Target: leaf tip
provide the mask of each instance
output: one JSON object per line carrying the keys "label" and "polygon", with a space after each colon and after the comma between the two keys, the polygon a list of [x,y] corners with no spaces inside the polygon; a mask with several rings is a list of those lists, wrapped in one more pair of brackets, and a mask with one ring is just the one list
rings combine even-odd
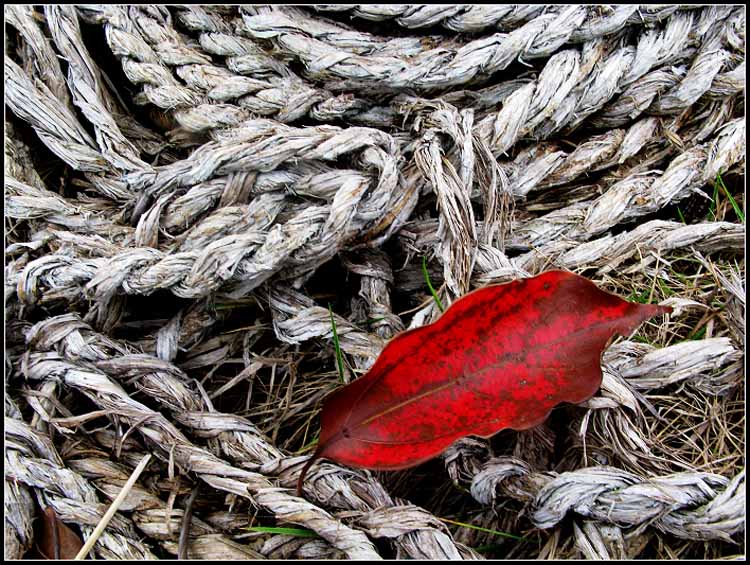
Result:
{"label": "leaf tip", "polygon": [[668,305],[658,305],[658,312],[656,313],[667,314],[671,314],[673,311],[673,307]]}

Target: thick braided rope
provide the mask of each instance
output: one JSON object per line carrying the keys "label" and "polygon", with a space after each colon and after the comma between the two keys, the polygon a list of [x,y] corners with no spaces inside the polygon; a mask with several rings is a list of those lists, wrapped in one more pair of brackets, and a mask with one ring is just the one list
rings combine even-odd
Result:
{"label": "thick braided rope", "polygon": [[[298,58],[306,65],[307,74],[317,79],[345,79],[334,86],[338,89],[348,89],[369,86],[380,90],[405,88],[432,89],[464,84],[505,68],[518,58],[546,57],[558,50],[585,18],[585,8],[578,6],[569,6],[560,14],[543,14],[509,34],[496,34],[467,44],[459,49],[437,49],[425,51],[407,60],[392,56],[362,56],[307,36],[294,20],[279,10],[267,14],[243,16],[247,31],[257,39],[272,39],[275,45],[285,53]],[[644,47],[644,53],[639,49],[632,68],[643,69],[641,75],[654,63],[654,46],[648,43],[655,36],[646,32],[640,42]],[[626,71],[635,53],[626,52],[619,56],[623,61],[613,60],[613,65],[620,65]],[[530,36],[535,37],[550,28],[552,35],[536,43],[527,40]],[[694,19],[691,15],[678,13],[667,20]],[[676,56],[685,50],[679,43],[669,50]],[[631,72],[625,85],[640,76]],[[592,91],[591,96],[600,96],[601,87],[597,87],[596,93]],[[727,17],[726,10],[713,18]],[[595,38],[587,43],[597,43],[601,38]]]}
{"label": "thick braided rope", "polygon": [[[45,271],[63,269],[57,276],[72,276],[79,284],[87,282],[91,292],[102,298],[110,296],[120,287],[128,293],[148,294],[159,288],[171,288],[178,296],[199,297],[217,289],[236,274],[237,287],[230,291],[234,296],[247,293],[283,267],[282,278],[296,278],[311,272],[355,237],[375,241],[384,239],[409,215],[415,199],[414,188],[397,191],[399,184],[394,158],[376,146],[370,146],[363,153],[364,163],[378,169],[380,174],[377,185],[365,194],[368,185],[347,181],[337,192],[329,206],[308,206],[295,213],[283,224],[278,224],[271,229],[250,231],[236,237],[232,234],[213,240],[206,247],[166,254],[153,248],[131,249],[109,258],[76,261],[67,256],[49,255],[32,262],[27,274],[40,267]],[[342,131],[323,128],[300,130],[289,128],[281,134],[244,143],[241,137],[234,136],[195,152],[188,162],[158,168],[156,174],[138,172],[138,183],[151,181],[146,191],[161,195],[174,183],[180,184],[204,180],[214,173],[229,174],[237,167],[268,169],[292,155],[310,159],[335,159],[339,154],[378,142],[388,142],[389,137],[377,131],[358,128]],[[245,130],[245,139],[252,139],[267,131],[262,128]],[[36,291],[29,292],[22,290],[20,295],[31,297]],[[280,146],[285,149],[279,154],[274,151]],[[19,281],[19,289],[28,285]]]}
{"label": "thick braided rope", "polygon": [[[306,35],[306,29],[298,26],[296,20],[279,10],[266,14],[244,16],[246,30],[257,39],[272,39],[279,49],[302,60],[306,66],[308,74],[318,79],[348,78],[335,88],[363,87],[368,84],[380,90],[408,87],[422,89],[438,88],[463,84],[473,80],[481,70],[483,76],[506,67],[518,57],[542,57],[554,52],[584,19],[583,9],[572,7],[561,17],[552,14],[539,16],[506,37],[500,34],[472,42],[460,48],[450,49],[442,48],[426,50],[412,56],[408,63],[400,57],[386,54],[367,56],[359,55]],[[547,28],[554,19],[556,34],[526,48],[529,35],[535,36]]]}
{"label": "thick braided rope", "polygon": [[[627,527],[640,525],[646,522],[660,530],[685,539],[720,540],[731,542],[731,535],[744,530],[745,472],[741,472],[731,480],[711,473],[685,472],[646,478],[612,467],[592,467],[564,473],[533,473],[523,461],[503,457],[489,460],[481,472],[474,477],[471,486],[472,495],[484,504],[492,504],[496,488],[513,497],[532,502],[532,519],[537,527],[547,528],[556,524],[570,511],[603,522]],[[505,481],[512,483],[505,487]]]}
{"label": "thick braided rope", "polygon": [[44,222],[63,228],[67,231],[104,237],[111,242],[125,247],[134,242],[134,229],[116,222],[111,219],[114,214],[110,214],[111,210],[102,207],[98,201],[95,206],[88,202],[64,199],[58,194],[43,187],[31,186],[11,176],[5,176],[6,217],[15,219],[32,220],[44,219]]}
{"label": "thick braided rope", "polygon": [[[231,65],[227,68],[212,64],[210,56],[195,48],[172,25],[171,18],[165,8],[152,8],[103,6],[95,9],[91,7],[79,8],[79,12],[86,19],[104,22],[108,41],[114,53],[120,56],[125,73],[134,84],[144,84],[143,99],[171,112],[181,127],[193,133],[220,127],[235,126],[254,115],[269,116],[283,122],[295,120],[307,113],[312,105],[330,97],[329,93],[312,88],[289,71],[280,72],[280,65],[261,53],[251,42],[225,41],[226,49],[234,49],[246,64],[248,54],[262,68],[244,67],[245,73],[234,73]],[[221,38],[212,37],[213,41],[203,42],[213,47]],[[172,68],[184,85],[173,76]],[[215,48],[208,52],[217,53]]]}
{"label": "thick braided rope", "polygon": [[320,126],[309,128],[294,128],[271,120],[257,119],[244,122],[239,127],[215,134],[214,139],[194,151],[187,159],[155,168],[153,172],[134,172],[125,178],[136,189],[144,190],[151,196],[160,196],[165,190],[175,187],[193,186],[212,177],[245,170],[270,171],[291,158],[307,160],[334,160],[343,154],[368,147],[380,146],[392,154],[397,154],[397,146],[391,135],[372,128],[350,128],[344,129],[332,126]]}
{"label": "thick braided rope", "polygon": [[[458,32],[477,32],[495,28],[501,31],[511,30],[543,13],[558,13],[562,8],[558,6],[520,5],[469,5],[451,6],[429,5],[315,5],[314,10],[321,12],[348,13],[359,18],[375,21],[394,21],[400,26],[411,29],[440,25],[450,30]],[[570,38],[570,42],[583,42],[595,37],[615,33],[628,24],[652,23],[664,19],[679,9],[694,9],[694,5],[668,6],[610,6],[587,7],[587,18]]]}
{"label": "thick braided rope", "polygon": [[40,190],[47,191],[44,182],[33,164],[29,147],[23,141],[19,139],[18,134],[12,123],[6,122],[6,127],[4,131],[4,176],[13,179],[20,184],[29,186],[31,190]]}
{"label": "thick braided rope", "polygon": [[[5,423],[8,445],[5,453],[6,477],[35,489],[45,504],[51,507],[63,522],[80,524],[85,536],[90,534],[106,512],[108,505],[99,503],[95,488],[83,477],[67,468],[48,438],[38,433],[20,420],[6,416]],[[120,514],[115,516],[94,547],[99,558],[116,559],[125,556],[131,559],[155,559],[149,548],[138,541],[131,521]]]}
{"label": "thick braided rope", "polygon": [[33,72],[39,72],[39,77],[62,105],[70,109],[73,108],[66,82],[49,39],[44,35],[33,17],[33,6],[7,5],[4,10],[6,21],[18,31],[32,52],[38,64],[34,65],[30,63],[25,65],[25,70]]}
{"label": "thick braided rope", "polygon": [[58,56],[41,30],[30,7],[11,6],[6,12],[9,23],[16,28],[30,50],[27,56],[22,56],[23,66],[30,76],[37,76],[47,86],[57,99],[70,109],[73,110],[68,88],[73,92],[76,105],[94,125],[97,139],[103,154],[116,168],[127,170],[147,166],[140,159],[135,149],[155,156],[164,149],[165,143],[161,136],[145,127],[126,112],[122,105],[110,93],[111,82],[94,63],[84,45],[75,12],[69,8],[50,7],[47,12],[47,23],[56,45],[68,63],[68,81],[63,75],[58,62]]}
{"label": "thick braided rope", "polygon": [[146,169],[151,167],[140,159],[135,145],[125,137],[118,123],[123,121],[132,137],[149,139],[151,142],[158,141],[158,137],[147,130],[132,118],[126,117],[113,98],[109,95],[100,72],[84,45],[76,12],[72,7],[58,6],[48,6],[45,11],[49,28],[56,46],[68,63],[68,84],[73,96],[73,103],[93,126],[98,144],[103,156],[108,160],[115,169],[124,171]]}
{"label": "thick braided rope", "polygon": [[[412,36],[385,37],[355,30],[347,25],[318,17],[312,17],[308,12],[292,6],[240,6],[240,16],[257,16],[264,20],[282,23],[285,29],[299,33],[316,40],[334,49],[340,49],[348,54],[406,57],[419,56],[431,50],[437,42],[457,47],[461,44],[450,37],[440,36],[416,37]],[[241,34],[251,38],[257,37],[248,29],[240,19],[235,29]]]}
{"label": "thick braided rope", "polygon": [[[615,183],[601,196],[591,201],[587,201],[560,208],[538,218],[513,225],[512,245],[522,248],[530,245],[536,247],[535,254],[540,257],[547,255],[545,248],[559,249],[574,241],[583,241],[626,221],[651,213],[669,204],[683,199],[742,161],[745,147],[745,121],[739,118],[724,124],[712,140],[694,147],[677,156],[661,174],[657,171],[636,172]],[[539,159],[537,178],[554,167],[553,152]],[[530,183],[535,181],[512,176],[510,180],[512,186],[523,195]],[[595,150],[600,141],[596,139],[589,142]],[[589,152],[585,144],[580,148]],[[478,225],[477,231],[484,229]]]}
{"label": "thick braided rope", "polygon": [[670,203],[679,202],[735,165],[743,158],[745,149],[745,121],[741,118],[725,123],[712,141],[693,147],[675,158],[660,176],[656,171],[631,174],[614,184],[601,196],[595,200],[564,207],[519,226],[514,232],[514,242],[519,245],[541,246],[561,238],[583,240],[601,233],[620,223],[655,211]]}
{"label": "thick braided rope", "polygon": [[[497,248],[480,245],[477,251],[475,268],[471,283],[476,286],[501,283],[538,274],[552,267],[573,270],[581,268],[597,268],[600,275],[620,268],[624,273],[639,272],[657,260],[655,254],[693,247],[696,251],[743,250],[744,240],[742,225],[726,222],[710,222],[692,225],[658,220],[652,220],[615,236],[608,235],[583,243],[572,240],[559,240],[511,258]],[[435,221],[424,225],[427,229],[417,236],[401,232],[397,238],[405,249],[412,253],[417,249],[423,254],[435,244]],[[399,286],[405,290],[423,288],[424,279],[419,266],[412,266],[408,273],[398,279]],[[415,316],[411,327],[417,327],[423,323],[424,314]],[[625,267],[621,266],[634,257],[642,257],[641,261]],[[429,301],[425,308],[432,310],[433,301]]]}
{"label": "thick braided rope", "polygon": [[319,121],[324,122],[339,119],[352,119],[364,125],[380,126],[390,125],[390,121],[384,124],[381,120],[370,120],[368,112],[372,104],[361,98],[351,94],[334,95],[330,92],[307,85],[287,67],[261,50],[255,41],[240,34],[243,24],[240,18],[228,22],[225,17],[214,13],[208,7],[180,6],[177,18],[186,28],[199,33],[200,46],[207,53],[224,57],[226,66],[229,70],[240,75],[265,79],[269,77],[279,77],[278,85],[243,97],[239,101],[240,105],[249,109],[258,115],[272,117],[281,122],[290,122],[306,114]]}
{"label": "thick braided rope", "polygon": [[[503,109],[494,116],[489,116],[481,121],[474,129],[474,133],[497,155],[507,150],[514,144],[521,134],[535,128],[540,125],[544,126],[543,119],[555,108],[565,108],[564,100],[572,100],[574,104],[578,96],[576,92],[572,92],[572,97],[565,98],[566,88],[561,89],[559,83],[553,84],[554,88],[547,88],[542,92],[548,92],[540,98],[540,104],[547,104],[547,112],[528,111],[534,105],[532,93],[540,94],[533,83],[527,83],[506,99]],[[662,49],[667,49],[666,53],[661,53],[660,62],[668,61],[680,52],[674,49],[675,45],[674,39],[675,33],[685,40],[693,22],[692,15],[680,19],[674,18],[670,19],[664,34],[655,36],[645,35],[641,43],[648,44],[653,43],[654,38],[662,45]],[[447,194],[451,192],[445,188],[454,184],[449,173],[435,174],[434,169],[431,175],[431,182],[437,193]],[[547,70],[556,68],[564,59],[558,63],[554,58],[574,56],[570,61],[577,67],[577,54],[571,50],[553,56],[539,77],[540,84]],[[713,26],[723,23],[714,12],[707,11],[698,23],[713,22]],[[541,170],[542,174],[554,169],[555,158],[560,156],[546,155]],[[593,62],[602,55],[595,48],[590,54],[593,58],[584,64],[583,68],[593,68]],[[619,68],[621,74],[629,67],[618,67],[618,53],[624,56],[627,52],[621,50],[615,54],[613,68]],[[542,133],[547,136],[557,130],[563,124],[556,122],[556,126],[545,132],[542,126]],[[524,127],[520,126],[525,120],[527,113],[534,118]],[[559,73],[548,73],[548,77],[555,77],[554,81],[559,81]],[[643,74],[649,67],[641,65],[637,72]],[[636,129],[635,133],[643,138],[642,131]],[[594,139],[594,149],[602,149],[597,144]],[[599,97],[600,102],[606,101],[607,97]],[[606,69],[611,63],[600,65]],[[594,109],[590,106],[586,112],[590,113]],[[576,155],[573,160],[573,164],[580,155]],[[446,272],[446,276],[449,280],[452,276]],[[574,76],[579,73],[570,73],[569,76]],[[568,105],[569,110],[576,107]],[[709,55],[715,52],[708,50]],[[677,40],[676,45],[682,45]],[[657,61],[653,58],[651,64]],[[713,39],[711,44],[717,43]],[[632,143],[632,136],[628,141]],[[528,190],[532,186],[527,184]],[[606,70],[600,72],[607,74]],[[570,83],[570,89],[574,83]]]}
{"label": "thick braided rope", "polygon": [[132,200],[133,196],[126,184],[111,177],[112,171],[107,161],[98,150],[96,143],[80,124],[69,108],[63,105],[43,83],[34,84],[16,63],[6,56],[5,68],[6,103],[15,114],[30,124],[47,147],[73,169],[83,171],[96,189],[106,196],[115,200],[124,201]]}
{"label": "thick braided rope", "polygon": [[[695,117],[689,124],[675,132],[668,123],[661,122],[655,117],[641,118],[626,129],[613,129],[603,134],[594,136],[578,145],[574,150],[568,153],[553,145],[526,148],[513,162],[513,172],[510,179],[510,191],[516,196],[525,196],[531,192],[569,184],[590,172],[598,172],[620,166],[620,170],[611,172],[611,177],[620,178],[628,173],[624,168],[629,163],[638,163],[630,170],[633,172],[660,167],[662,161],[681,150],[704,141],[720,127],[725,125],[731,116],[737,101],[734,97],[708,102],[696,111]],[[666,133],[665,137],[655,136],[660,130]]]}
{"label": "thick braided rope", "polygon": [[24,367],[24,375],[33,380],[58,378],[67,386],[79,390],[100,408],[119,415],[123,420],[133,425],[138,424],[138,430],[158,456],[167,462],[172,456],[176,463],[195,472],[201,479],[214,488],[238,495],[266,508],[281,519],[308,527],[346,553],[349,558],[380,559],[378,553],[364,535],[345,526],[322,510],[303,500],[289,495],[271,483],[267,478],[257,473],[241,470],[226,463],[208,451],[192,445],[164,416],[133,400],[123,389],[100,370],[71,362],[55,354],[36,352],[27,357]]}
{"label": "thick braided rope", "polygon": [[[637,173],[626,178],[592,203],[582,203],[563,208],[517,227],[512,244],[523,247],[530,245],[539,247],[567,233],[574,239],[595,235],[621,222],[624,214],[636,217],[656,210],[670,202],[683,198],[714,178],[715,174],[732,166],[743,155],[744,123],[739,119],[726,124],[714,140],[691,150],[675,160],[657,182],[644,183],[644,174]],[[471,176],[462,171],[462,179],[455,170],[470,171],[474,165],[474,143],[461,141],[470,137],[465,134],[453,133],[455,147],[465,149],[451,151],[455,167],[443,168],[440,150],[433,144],[431,151],[417,149],[416,164],[437,194],[440,217],[437,236],[443,248],[442,254],[452,258],[445,263],[444,276],[449,286],[458,297],[467,291],[477,239],[468,199],[471,191]],[[564,183],[587,168],[577,167],[576,162],[599,151],[600,158],[611,156],[612,150],[596,138],[567,160],[558,178]],[[560,166],[560,153],[543,155],[541,166],[535,169],[524,167],[525,175],[535,171],[534,176],[511,180],[511,189],[530,190],[541,177]],[[457,113],[436,110],[426,118],[443,124],[438,131],[461,132],[462,120]],[[643,140],[633,144],[631,135],[627,140],[632,152],[638,150],[638,143],[644,144],[643,131],[655,126],[653,121],[633,131]],[[716,119],[709,120],[711,124],[718,124],[726,113],[721,105]],[[579,230],[570,232],[565,225],[586,222]],[[597,213],[599,209],[607,215],[605,224]],[[622,201],[623,205],[614,205],[626,194],[633,197]],[[616,137],[616,145],[620,137],[610,132],[605,139]],[[485,241],[492,241],[491,236],[486,240],[488,227],[484,225]],[[460,208],[468,212],[466,219],[459,212]],[[633,199],[637,199],[639,206],[632,206]],[[545,253],[538,250],[538,257]]]}
{"label": "thick braided rope", "polygon": [[348,13],[352,16],[372,21],[395,21],[398,25],[408,28],[418,28],[436,25],[441,25],[452,31],[467,32],[481,31],[488,28],[494,28],[503,30],[511,29],[536,17],[543,12],[556,10],[553,8],[545,8],[541,6],[526,6],[516,5],[494,6],[487,5],[482,6],[387,5],[317,5],[313,7],[316,11],[341,14]]}
{"label": "thick braided rope", "polygon": [[72,114],[69,107],[63,105],[53,93],[40,84],[38,89],[18,65],[6,56],[5,61],[5,74],[6,102],[14,113],[32,125],[39,136],[54,153],[69,165],[77,170],[96,172],[109,171],[106,163],[96,148],[95,142],[81,126]]}
{"label": "thick braided rope", "polygon": [[[341,186],[348,182],[364,184],[370,183],[369,175],[357,170],[335,168],[318,161],[302,161],[293,166],[286,166],[265,172],[248,171],[231,173],[226,176],[218,176],[189,187],[185,193],[170,199],[160,211],[159,224],[171,234],[176,234],[190,229],[202,215],[214,209],[243,204],[249,200],[267,194],[282,194],[288,197],[293,195],[330,201]],[[294,187],[292,192],[290,186]]]}
{"label": "thick braided rope", "polygon": [[[95,332],[73,315],[63,315],[48,319],[34,326],[28,334],[29,343],[37,350],[57,350],[60,355],[71,362],[94,362],[97,368],[118,379],[125,379],[135,375],[141,376],[137,382],[138,387],[172,411],[177,422],[193,430],[228,430],[218,435],[222,450],[228,458],[242,462],[243,466],[258,467],[262,475],[284,475],[283,485],[293,485],[300,470],[298,463],[307,458],[294,458],[294,466],[285,466],[279,461],[284,455],[269,443],[251,423],[240,417],[216,412],[204,396],[192,390],[184,373],[169,363],[146,355],[130,353],[118,343]],[[420,552],[413,553],[412,557],[455,558],[463,554],[473,555],[468,549],[455,547],[440,522],[423,510],[410,506],[395,505],[382,487],[370,478],[368,490],[375,490],[380,500],[391,506],[389,519],[408,525],[410,521],[406,516],[411,512],[418,512],[425,525],[401,526],[397,535],[379,531],[374,518],[378,511],[359,499],[353,509],[368,510],[367,519],[363,519],[363,526],[376,537],[394,538],[408,552],[416,546],[414,537],[422,537],[432,550],[423,545]],[[310,480],[317,484],[313,494],[321,502],[328,502],[326,495],[318,490],[318,483],[313,474]],[[329,471],[319,474],[319,480],[326,482],[332,479]],[[400,536],[414,531],[400,542]],[[339,469],[340,476],[349,473]],[[287,468],[294,473],[281,472]]]}
{"label": "thick braided rope", "polygon": [[[4,501],[4,523],[5,527],[4,536],[4,555],[6,559],[21,559],[26,552],[32,547],[34,535],[33,526],[33,518],[35,513],[34,502],[32,498],[30,489],[26,484],[16,481],[9,481],[6,474],[5,480]],[[22,415],[16,403],[6,393],[4,395],[4,412],[6,420],[10,419],[22,422]],[[6,458],[9,453],[6,448]]]}
{"label": "thick braided rope", "polygon": [[104,24],[106,38],[112,52],[120,58],[125,75],[134,85],[144,84],[142,95],[136,102],[150,102],[159,108],[173,110],[173,114],[179,125],[190,132],[236,124],[249,116],[248,112],[233,105],[209,101],[205,93],[180,83],[173,75],[166,61],[181,65],[202,65],[210,62],[208,57],[185,46],[182,41],[170,34],[163,38],[164,44],[154,49],[144,36],[144,32],[136,23],[148,26],[148,30],[158,33],[158,19],[165,19],[164,8],[147,8],[101,5],[78,7],[78,14],[86,21]]}
{"label": "thick braided rope", "polygon": [[[712,18],[713,27],[724,27],[727,15],[705,11],[699,19],[692,13],[674,15],[667,21],[663,30],[649,30],[640,34],[637,47],[626,46],[606,54],[604,43],[590,42],[584,45],[580,53],[576,50],[561,51],[551,57],[535,81],[525,84],[505,99],[502,110],[486,117],[477,123],[475,132],[486,141],[496,156],[502,154],[515,144],[521,136],[531,134],[535,137],[544,139],[564,128],[571,129],[580,123],[584,118],[600,109],[617,91],[634,82],[655,67],[674,63],[689,56],[691,43],[701,37],[698,32],[704,19]],[[707,48],[696,60],[700,75],[709,79],[700,81],[707,91],[713,78],[722,68],[716,63],[726,59],[726,51]],[[713,46],[718,39],[711,35],[706,44]],[[702,64],[703,60],[712,61],[713,67]],[[660,105],[657,110],[667,111]],[[679,89],[679,84],[672,89]]]}

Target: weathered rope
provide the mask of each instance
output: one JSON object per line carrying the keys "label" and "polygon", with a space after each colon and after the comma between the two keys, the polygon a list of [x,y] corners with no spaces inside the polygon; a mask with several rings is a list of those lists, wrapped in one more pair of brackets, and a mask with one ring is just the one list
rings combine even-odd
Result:
{"label": "weathered rope", "polygon": [[610,467],[593,467],[560,474],[533,474],[523,462],[506,458],[497,458],[488,462],[471,483],[472,495],[489,504],[494,498],[494,489],[499,486],[515,497],[521,497],[532,502],[532,519],[538,527],[550,527],[562,519],[569,510],[598,521],[626,526],[634,526],[649,522],[659,529],[681,538],[731,541],[730,535],[742,530],[745,483],[744,471],[731,480],[714,474],[686,472],[645,479],[634,474]]}
{"label": "weathered rope", "polygon": [[[411,29],[439,25],[456,32],[477,32],[493,28],[503,31],[510,30],[543,14],[557,14],[562,10],[559,6],[517,5],[471,5],[465,6],[411,5],[316,5],[314,9],[321,12],[348,13],[365,20],[384,21],[394,20],[398,25]],[[570,37],[570,42],[582,42],[595,37],[615,33],[628,24],[652,23],[664,19],[679,9],[693,9],[693,5],[671,6],[613,6],[583,7],[586,11],[586,18]]]}
{"label": "weathered rope", "polygon": [[[47,437],[40,435],[23,422],[6,416],[5,427],[9,443],[5,453],[6,477],[33,488],[45,505],[50,505],[61,520],[79,524],[83,527],[84,535],[92,531],[106,511],[109,505],[99,503],[95,488],[81,476],[67,468]],[[121,515],[116,515],[95,545],[95,551],[100,558],[110,559],[125,555],[139,560],[156,558],[147,547],[136,540],[133,524]]]}
{"label": "weathered rope", "polygon": [[[298,26],[296,19],[287,16],[281,8],[266,14],[244,16],[246,29],[254,38],[271,39],[282,52],[298,58],[306,65],[308,75],[317,79],[345,79],[336,85],[337,88],[360,88],[366,85],[379,89],[395,89],[407,87],[421,89],[432,89],[460,85],[505,68],[518,57],[527,58],[548,56],[557,50],[585,19],[585,8],[577,6],[565,8],[564,14],[541,15],[508,35],[498,34],[469,43],[459,49],[438,49],[425,51],[407,60],[388,55],[362,56],[308,36],[306,30]],[[618,66],[623,67],[619,72],[603,71],[616,79],[632,65],[632,70],[626,80],[631,82],[643,74],[658,61],[662,64],[684,54],[686,46],[679,41],[669,44],[665,35],[657,38],[657,49],[669,49],[666,53],[653,57],[654,45],[643,46],[644,54],[630,65],[634,54],[627,50],[613,53],[615,58],[610,60],[613,69]],[[676,13],[668,22],[684,22],[689,30],[693,16]],[[581,102],[585,103],[610,87],[604,86],[588,93]],[[550,36],[540,35],[538,46],[528,39],[548,28],[551,32]],[[643,35],[642,42],[653,42],[653,36]],[[725,18],[729,15],[725,10],[712,17]],[[589,41],[594,43],[600,38],[594,37]]]}
{"label": "weathered rope", "polygon": [[[287,479],[281,484],[292,485],[300,468],[295,460],[294,474],[284,474],[279,466],[282,453],[267,441],[250,422],[236,416],[216,412],[201,394],[193,392],[186,376],[175,366],[147,355],[133,354],[116,342],[94,332],[73,315],[64,315],[51,318],[33,327],[28,334],[29,345],[40,351],[55,349],[67,363],[93,362],[97,370],[117,378],[126,378],[136,375],[144,375],[137,382],[139,388],[171,410],[177,422],[191,430],[226,431],[219,434],[221,449],[228,458],[242,462],[243,466],[259,470],[263,476],[282,474]],[[377,510],[373,510],[364,524],[366,529],[375,537],[397,538],[414,531],[402,541],[404,549],[414,557],[423,556],[447,558],[473,554],[469,549],[454,547],[441,524],[423,510],[395,505],[379,484],[371,479],[369,489],[378,491],[381,502],[391,506],[390,513],[407,513],[416,511],[427,517],[411,528],[402,527],[396,535],[378,531],[380,520],[389,520],[388,516],[375,520]],[[357,498],[354,508],[371,510],[369,506]],[[334,546],[346,552],[346,544],[334,543]],[[432,550],[415,542],[419,539],[428,544]],[[327,501],[324,495],[318,502]],[[328,478],[330,470],[321,479]],[[317,485],[314,476],[310,479]]]}
{"label": "weathered rope", "polygon": [[127,393],[103,372],[97,369],[81,367],[54,354],[44,353],[32,353],[23,367],[27,377],[34,380],[42,380],[54,377],[59,378],[65,385],[81,391],[102,409],[118,414],[125,421],[132,425],[138,423],[140,432],[148,441],[149,446],[165,461],[173,457],[178,464],[195,472],[200,478],[213,487],[254,501],[261,506],[269,508],[274,514],[288,521],[305,525],[341,549],[351,558],[379,559],[379,555],[364,535],[348,528],[314,505],[280,491],[263,475],[233,467],[206,450],[194,446],[162,415],[131,399]]}

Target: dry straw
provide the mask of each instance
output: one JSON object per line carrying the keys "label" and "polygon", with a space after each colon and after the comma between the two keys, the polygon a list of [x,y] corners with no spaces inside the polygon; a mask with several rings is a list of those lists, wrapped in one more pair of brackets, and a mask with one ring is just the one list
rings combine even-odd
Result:
{"label": "dry straw", "polygon": [[[744,531],[744,202],[741,191],[745,162],[745,8],[741,6],[454,6],[402,5],[236,6],[6,6],[7,48],[5,60],[6,345],[5,556],[18,559],[34,547],[34,516],[47,507],[90,542],[92,557],[108,559],[249,559],[714,558],[735,556]],[[394,334],[434,321],[441,314],[424,278],[423,263],[438,297],[445,306],[475,287],[532,276],[551,268],[572,270],[631,300],[672,305],[672,312],[605,350],[601,391],[583,405],[561,407],[538,429],[460,440],[428,466],[397,473],[373,473],[319,460],[312,466],[301,498],[292,491],[315,443],[321,402],[339,383],[332,318],[347,380],[361,377]]]}

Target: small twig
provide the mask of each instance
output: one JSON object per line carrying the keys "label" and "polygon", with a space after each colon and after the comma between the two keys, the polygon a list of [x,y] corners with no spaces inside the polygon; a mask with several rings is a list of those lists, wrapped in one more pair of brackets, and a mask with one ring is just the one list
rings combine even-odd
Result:
{"label": "small twig", "polygon": [[184,511],[178,547],[178,560],[188,560],[188,541],[192,515],[192,508],[195,500],[198,494],[200,485],[196,485],[193,489],[186,503]]}
{"label": "small twig", "polygon": [[82,560],[86,557],[93,546],[104,531],[108,524],[127,496],[135,483],[151,459],[151,454],[146,454],[128,479],[124,486],[83,546],[74,559],[77,560]]}

